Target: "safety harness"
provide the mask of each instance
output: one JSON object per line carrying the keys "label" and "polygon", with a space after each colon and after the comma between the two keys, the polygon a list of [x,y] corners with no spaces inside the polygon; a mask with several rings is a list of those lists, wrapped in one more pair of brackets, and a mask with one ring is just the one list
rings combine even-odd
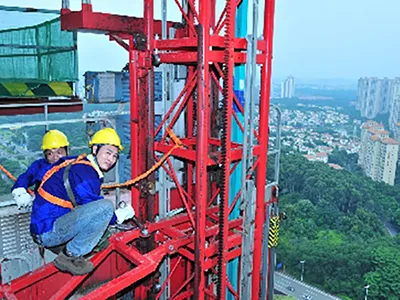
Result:
{"label": "safety harness", "polygon": [[[86,157],[86,154],[83,154],[78,157],[79,158],[67,160],[59,165],[54,167],[47,172],[44,176],[40,186],[39,185],[38,193],[42,198],[55,205],[60,206],[66,208],[73,209],[77,206],[75,196],[72,190],[69,179],[69,172],[72,165],[79,164],[85,164],[93,167],[92,163],[82,159]],[[65,172],[64,170],[63,178],[64,186],[68,194],[69,200],[62,199],[49,193],[44,190],[43,186],[48,179],[55,173],[65,167]]]}

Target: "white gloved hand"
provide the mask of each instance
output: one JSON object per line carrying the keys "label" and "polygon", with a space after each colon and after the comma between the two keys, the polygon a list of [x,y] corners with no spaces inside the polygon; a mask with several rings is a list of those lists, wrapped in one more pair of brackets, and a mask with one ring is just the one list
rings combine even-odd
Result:
{"label": "white gloved hand", "polygon": [[33,197],[27,192],[25,188],[17,188],[12,191],[13,196],[19,210],[20,209],[24,207],[30,207],[33,201]]}
{"label": "white gloved hand", "polygon": [[20,188],[16,188],[12,190],[12,194],[15,200],[16,197],[18,197],[23,194],[27,193],[26,189],[22,187],[18,187]]}
{"label": "white gloved hand", "polygon": [[132,218],[135,214],[135,212],[132,206],[129,204],[123,203],[125,204],[121,205],[120,206],[117,210],[116,208],[115,214],[117,218],[117,222],[118,224],[122,224],[125,221]]}

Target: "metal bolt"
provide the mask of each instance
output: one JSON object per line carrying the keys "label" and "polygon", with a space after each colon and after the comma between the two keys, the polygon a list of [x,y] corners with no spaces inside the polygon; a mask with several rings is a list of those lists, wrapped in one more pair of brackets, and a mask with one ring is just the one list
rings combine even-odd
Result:
{"label": "metal bolt", "polygon": [[149,232],[147,228],[143,228],[141,231],[142,235],[146,236],[149,235]]}
{"label": "metal bolt", "polygon": [[174,251],[174,246],[173,245],[169,245],[168,249],[171,251]]}
{"label": "metal bolt", "polygon": [[156,283],[154,286],[154,288],[155,292],[159,292],[160,291],[162,286],[161,285],[160,283]]}

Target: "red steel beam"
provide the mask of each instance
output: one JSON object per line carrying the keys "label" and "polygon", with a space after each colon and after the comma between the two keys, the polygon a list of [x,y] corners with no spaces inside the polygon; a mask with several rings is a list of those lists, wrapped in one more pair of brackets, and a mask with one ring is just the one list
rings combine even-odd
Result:
{"label": "red steel beam", "polygon": [[[195,87],[196,77],[196,72],[189,77],[188,78],[187,82],[182,90],[178,96],[174,101],[168,111],[162,119],[160,123],[155,131],[154,136],[157,136],[166,120],[168,119],[173,112],[175,108],[180,102],[183,95],[189,95],[189,98],[192,94],[193,88]],[[185,99],[181,101],[186,101]]]}
{"label": "red steel beam", "polygon": [[[63,285],[50,299],[51,300],[62,300],[67,298],[85,279],[89,277],[89,273],[85,275],[79,276],[71,276],[71,279],[69,280],[67,285]],[[112,247],[109,247],[109,248],[102,252],[92,259],[92,263],[96,266],[100,264],[109,256],[112,251]]]}
{"label": "red steel beam", "polygon": [[[79,112],[83,110],[83,101],[79,98],[72,98],[67,100],[63,99],[60,99],[56,101],[52,101],[47,99],[35,98],[30,99],[22,98],[0,98],[0,105],[20,104],[24,104],[24,107],[12,107],[8,106],[0,107],[0,115],[18,115],[37,114],[41,114],[45,113],[45,104],[48,108],[48,113],[73,112]],[[55,105],[51,102],[64,103],[74,103],[76,104],[62,105]],[[44,106],[37,106],[37,104],[41,104]],[[31,104],[35,104],[34,106]]]}
{"label": "red steel beam", "polygon": [[[135,33],[143,33],[146,23],[144,18],[141,18],[97,12],[93,12],[92,5],[88,4],[82,3],[82,11],[72,11],[68,9],[61,9],[61,30],[83,30],[87,32],[94,31],[92,32],[107,34],[114,34],[125,33],[131,35]],[[161,35],[162,23],[158,20],[153,20],[154,28],[154,32]],[[167,22],[167,28],[169,28],[180,25],[176,22]]]}
{"label": "red steel beam", "polygon": [[88,294],[80,299],[87,300],[97,300],[106,299],[116,294],[120,291],[128,287],[134,282],[136,282],[145,277],[149,274],[155,271],[161,261],[168,251],[164,245],[163,247],[159,247],[149,253],[145,255],[149,262],[150,263],[144,263],[140,265],[118,277],[114,279],[92,292]]}
{"label": "red steel beam", "polygon": [[[155,40],[155,48],[158,48],[159,50],[178,51],[196,51],[198,44],[197,38],[189,37],[185,38],[178,39],[160,40]],[[219,49],[224,49],[224,40],[223,36],[218,36],[214,35],[210,37],[210,45],[214,50]],[[242,38],[235,38],[233,44],[234,42],[234,48],[235,52],[245,51],[248,45],[246,39]],[[261,40],[257,41],[257,47],[258,51],[265,51],[265,42]]]}

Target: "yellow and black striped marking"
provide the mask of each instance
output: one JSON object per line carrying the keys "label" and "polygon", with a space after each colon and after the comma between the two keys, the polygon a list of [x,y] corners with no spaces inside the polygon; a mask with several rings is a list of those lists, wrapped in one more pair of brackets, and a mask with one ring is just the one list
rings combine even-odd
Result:
{"label": "yellow and black striped marking", "polygon": [[73,90],[73,82],[51,82],[47,84],[35,83],[27,83],[19,82],[13,83],[0,83],[0,97],[27,97],[31,98],[38,97],[47,97],[64,96],[69,97],[74,95]]}
{"label": "yellow and black striped marking", "polygon": [[279,216],[275,216],[270,218],[269,228],[268,243],[268,248],[276,247],[278,245],[279,231],[280,220]]}

